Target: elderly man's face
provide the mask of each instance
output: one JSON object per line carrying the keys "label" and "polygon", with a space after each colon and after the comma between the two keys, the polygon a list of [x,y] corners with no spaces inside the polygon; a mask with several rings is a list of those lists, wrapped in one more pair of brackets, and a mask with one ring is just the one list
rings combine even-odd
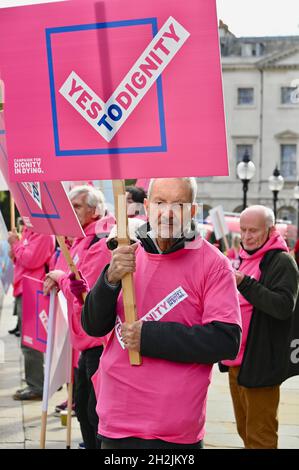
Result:
{"label": "elderly man's face", "polygon": [[267,240],[272,230],[268,228],[266,223],[265,216],[260,213],[252,211],[253,212],[247,212],[241,215],[240,222],[240,226],[241,238],[243,246],[246,250],[250,251],[255,250],[261,247]]}
{"label": "elderly man's face", "polygon": [[96,218],[95,213],[95,209],[88,206],[87,202],[86,201],[87,197],[87,193],[81,193],[72,199],[71,202],[73,206],[80,223],[82,227],[86,226]]}
{"label": "elderly man's face", "polygon": [[192,195],[190,187],[187,181],[176,179],[158,179],[154,181],[150,198],[146,203],[150,224],[155,233],[158,238],[167,239],[172,239],[180,237],[182,233],[190,227],[191,218],[195,216],[196,206],[192,204]]}

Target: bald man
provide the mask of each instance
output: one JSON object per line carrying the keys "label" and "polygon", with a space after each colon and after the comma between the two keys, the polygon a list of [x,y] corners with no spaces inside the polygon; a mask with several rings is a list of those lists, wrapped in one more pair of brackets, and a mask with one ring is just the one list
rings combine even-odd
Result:
{"label": "bald man", "polygon": [[[98,373],[99,381],[97,410],[99,418],[99,431],[103,449],[202,449],[205,429],[206,401],[213,363],[223,359],[236,358],[240,342],[240,316],[237,291],[231,264],[217,249],[201,238],[195,226],[196,198],[197,183],[193,178],[153,179],[149,186],[147,206],[149,223],[139,228],[139,243],[126,247],[122,246],[115,249],[109,266],[105,268],[94,287],[87,296],[82,315],[83,328],[89,335],[102,336],[112,332],[104,351]],[[134,273],[134,280],[138,321],[129,324],[125,322],[123,301],[120,281],[127,272]],[[131,367],[126,349],[141,352],[143,362],[140,367]]]}
{"label": "bald man", "polygon": [[242,212],[240,219],[241,243],[242,247],[240,251],[241,264],[235,274],[239,295],[242,319],[242,339],[240,351],[236,359],[231,361],[223,361],[221,364],[229,368],[229,381],[238,432],[244,442],[245,448],[277,448],[278,436],[278,422],[277,418],[279,402],[280,384],[295,372],[290,373],[292,352],[291,348],[294,323],[294,311],[298,288],[298,272],[294,260],[288,253],[288,248],[284,240],[275,228],[275,220],[273,211],[263,206],[252,206]]}

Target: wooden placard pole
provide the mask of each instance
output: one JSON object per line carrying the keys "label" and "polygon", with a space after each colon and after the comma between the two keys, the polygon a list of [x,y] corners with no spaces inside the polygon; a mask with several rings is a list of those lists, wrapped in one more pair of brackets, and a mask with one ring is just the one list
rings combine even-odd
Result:
{"label": "wooden placard pole", "polygon": [[[127,214],[126,197],[124,180],[113,180],[113,187],[117,225],[117,230],[118,246],[126,246],[130,245],[130,239],[128,233],[128,221]],[[124,308],[126,322],[131,323],[135,322],[137,320],[135,296],[135,293],[132,273],[126,274],[122,280],[122,285]],[[133,351],[129,351],[130,365],[141,365],[142,361],[140,353]]]}
{"label": "wooden placard pole", "polygon": [[64,257],[71,271],[71,272],[75,273],[76,279],[79,280],[81,279],[75,263],[74,263],[68,248],[65,242],[65,237],[63,236],[56,236],[56,239],[60,247]]}
{"label": "wooden placard pole", "polygon": [[45,449],[46,439],[47,418],[47,411],[42,411],[41,422],[41,426],[40,445],[40,449]]}
{"label": "wooden placard pole", "polygon": [[[81,278],[77,268],[72,258],[68,248],[65,242],[65,237],[63,236],[56,236],[57,241],[60,247],[64,257],[68,265],[71,272],[75,273],[76,280],[80,280]],[[85,291],[82,295],[83,299],[84,302],[87,295]]]}
{"label": "wooden placard pole", "polygon": [[67,412],[67,430],[66,447],[67,449],[71,449],[71,433],[72,413],[73,393],[73,376],[70,382],[67,387],[68,393]]}
{"label": "wooden placard pole", "polygon": [[15,225],[15,205],[14,200],[11,193],[10,194],[10,230],[12,230],[16,228]]}

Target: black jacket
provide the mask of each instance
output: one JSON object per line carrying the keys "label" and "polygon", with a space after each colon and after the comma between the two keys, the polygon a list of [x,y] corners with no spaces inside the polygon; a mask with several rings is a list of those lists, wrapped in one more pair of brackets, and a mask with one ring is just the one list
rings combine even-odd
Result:
{"label": "black jacket", "polygon": [[[294,362],[294,338],[299,338],[299,332],[298,309],[294,310],[298,291],[298,271],[295,263],[291,256],[280,250],[270,250],[263,258],[260,264],[261,276],[259,281],[246,276],[238,287],[240,293],[254,306],[243,359],[238,378],[238,384],[247,387],[262,387],[279,385],[290,376],[299,374],[299,358],[297,357],[298,363]],[[222,365],[221,370],[225,369]]]}
{"label": "black jacket", "polygon": [[[188,327],[182,324],[174,322],[143,322],[141,337],[141,355],[178,362],[191,363],[201,363],[210,364],[226,358],[235,358],[238,352],[240,341],[240,329],[238,325],[219,322],[215,322],[202,326],[197,326]],[[121,288],[120,285],[114,288],[108,285],[105,274],[108,265],[100,276],[97,282],[86,298],[82,313],[82,325],[87,334],[91,336],[104,336],[114,328],[115,324],[117,299]],[[150,237],[142,237],[141,242],[145,250],[152,253],[158,253]],[[183,248],[186,240],[178,239],[168,253]],[[167,252],[162,255],[167,256]]]}

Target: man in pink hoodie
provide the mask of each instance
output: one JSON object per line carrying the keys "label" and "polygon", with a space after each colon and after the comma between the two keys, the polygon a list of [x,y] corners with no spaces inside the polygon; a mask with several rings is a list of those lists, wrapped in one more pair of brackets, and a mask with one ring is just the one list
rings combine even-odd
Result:
{"label": "man in pink hoodie", "polygon": [[[55,248],[55,237],[48,235],[44,235],[33,232],[25,227],[23,231],[20,240],[15,229],[9,233],[8,240],[11,247],[11,255],[14,262],[14,290],[13,294],[15,297],[16,306],[15,306],[19,321],[19,329],[21,332],[22,305],[23,283],[23,276],[30,276],[37,279],[43,280],[46,273],[47,266]],[[17,391],[13,397],[16,400],[34,400],[42,398],[43,386],[43,354],[40,352],[22,345],[22,349],[24,357],[26,388]]]}
{"label": "man in pink hoodie", "polygon": [[294,261],[288,253],[287,245],[275,227],[274,211],[263,206],[252,206],[241,213],[240,222],[242,246],[240,252],[241,264],[235,275],[239,292],[239,299],[242,317],[242,338],[241,347],[237,358],[232,361],[222,361],[222,367],[229,367],[229,380],[238,432],[244,442],[245,448],[277,448],[278,434],[278,413],[280,384],[288,377],[295,374],[291,367],[291,347],[294,323],[294,312],[298,288],[298,272]]}
{"label": "man in pink hoodie", "polygon": [[[54,287],[60,288],[67,300],[68,316],[72,346],[76,357],[75,394],[75,408],[85,446],[88,449],[96,448],[98,444],[96,433],[98,420],[95,411],[95,401],[91,378],[98,367],[100,357],[103,350],[104,338],[94,338],[86,334],[81,325],[81,311],[83,303],[82,295],[75,296],[73,288],[76,283],[74,276],[70,274],[69,269],[64,259],[60,257],[59,268],[48,273],[44,285],[44,293],[46,294]],[[115,222],[114,216],[105,215],[105,205],[103,193],[88,185],[76,186],[70,191],[69,196],[78,218],[86,236],[82,238],[75,239],[71,247],[70,252],[74,262],[86,280],[85,290],[89,291],[89,284],[92,288],[99,272],[110,260],[111,255],[106,245],[106,238]],[[79,364],[77,358],[80,354]]]}

